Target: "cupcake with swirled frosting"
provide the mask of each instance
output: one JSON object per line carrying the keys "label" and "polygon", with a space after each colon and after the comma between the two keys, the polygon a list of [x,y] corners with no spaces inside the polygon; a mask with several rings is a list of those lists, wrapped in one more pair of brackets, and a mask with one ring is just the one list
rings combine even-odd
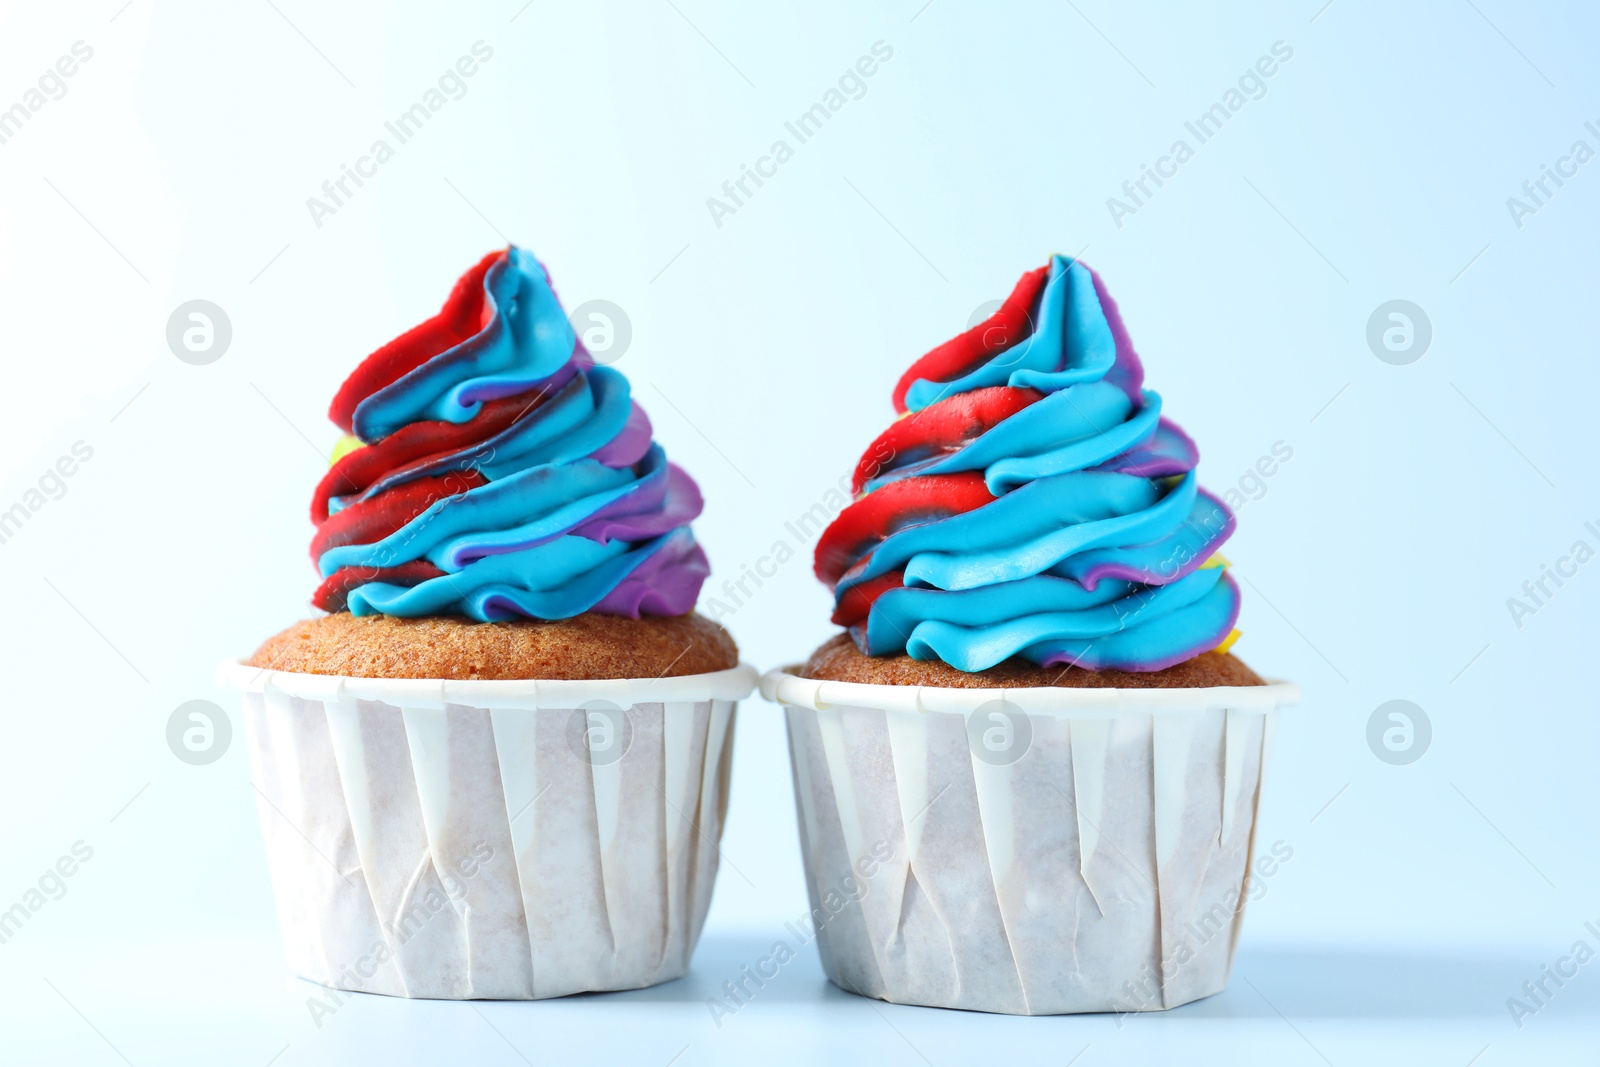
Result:
{"label": "cupcake with swirled frosting", "polygon": [[854,474],[855,498],[817,538],[815,572],[834,595],[833,621],[844,628],[801,665],[767,672],[760,691],[785,709],[803,861],[813,902],[855,879],[873,885],[851,908],[818,924],[817,949],[827,976],[841,989],[897,1003],[1027,1015],[1168,1009],[1224,989],[1250,887],[1275,861],[1256,857],[1255,819],[1276,711],[1299,698],[1292,683],[1265,682],[1230,652],[1241,595],[1220,552],[1235,516],[1197,481],[1198,450],[1145,383],[1143,365],[1101,280],[1084,264],[1059,256],[1025,275],[993,316],[914,362],[892,393],[900,417],[868,446]]}
{"label": "cupcake with swirled frosting", "polygon": [[899,418],[867,448],[853,476],[857,497],[819,537],[815,573],[834,593],[833,621],[847,629],[815,652],[804,675],[841,681],[968,687],[1000,686],[1173,687],[1262,684],[1231,652],[1240,593],[1219,550],[1235,527],[1232,512],[1198,484],[1196,444],[1164,413],[1161,395],[1143,387],[1144,369],[1104,283],[1086,264],[1058,256],[1025,275],[994,315],[914,362],[892,393]]}
{"label": "cupcake with swirled frosting", "polygon": [[[440,312],[365,358],[336,393],[329,417],[346,433],[312,498],[314,605],[324,613],[269,638],[250,659],[222,664],[218,679],[240,691],[253,780],[287,961],[296,974],[329,987],[397,996],[454,999],[533,999],[648,986],[684,975],[710,905],[728,796],[736,708],[757,680],[723,629],[692,611],[709,565],[689,526],[704,505],[695,481],[669,461],[622,373],[594,361],[565,315],[541,263],[513,246],[486,257],[460,279]],[[342,1001],[318,994],[307,1005],[316,1019]]]}
{"label": "cupcake with swirled frosting", "polygon": [[725,631],[692,611],[709,565],[689,526],[704,504],[694,480],[668,460],[622,373],[595,363],[569,324],[543,266],[523,249],[512,247],[490,254],[460,278],[440,313],[368,355],[337,391],[328,415],[346,433],[313,496],[311,557],[319,575],[311,603],[327,615],[297,624],[263,644],[252,665],[293,672],[354,676],[468,679],[660,677],[723,670],[737,665],[737,650]]}

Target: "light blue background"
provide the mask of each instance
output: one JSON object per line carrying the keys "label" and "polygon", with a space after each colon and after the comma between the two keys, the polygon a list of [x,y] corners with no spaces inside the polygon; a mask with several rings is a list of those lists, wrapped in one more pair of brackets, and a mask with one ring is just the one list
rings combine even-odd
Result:
{"label": "light blue background", "polygon": [[[1519,229],[1505,203],[1600,121],[1593,51],[1600,20],[1587,5],[1472,2],[1178,5],[909,3],[740,6],[691,0],[594,5],[238,5],[112,0],[0,15],[0,107],[81,38],[96,54],[0,152],[0,310],[7,327],[2,509],[78,439],[95,455],[0,551],[5,658],[0,909],[81,838],[95,856],[0,954],[0,1044],[64,1063],[175,1061],[302,1064],[350,1056],[467,1053],[491,1063],[609,1040],[625,1062],[695,1063],[754,1056],[957,1063],[971,1050],[1044,1045],[1057,1061],[1112,1062],[1166,1045],[1242,1063],[1377,1060],[1519,1063],[1595,1036],[1600,975],[1586,970],[1520,1031],[1504,1003],[1600,919],[1593,655],[1600,562],[1591,562],[1518,628],[1505,603],[1580,538],[1600,550],[1594,406],[1599,162],[1591,162]],[[1202,445],[1201,482],[1222,492],[1281,440],[1294,454],[1248,504],[1227,550],[1245,589],[1240,655],[1264,673],[1300,682],[1306,701],[1281,717],[1258,833],[1295,851],[1247,920],[1236,981],[1224,997],[1159,1019],[1018,1021],[874,1006],[826,989],[810,956],[742,1028],[712,1029],[702,996],[805,905],[780,712],[755,698],[742,707],[724,865],[696,978],[619,1015],[599,1000],[470,1009],[363,999],[318,1032],[303,1013],[307,987],[283,977],[243,745],[209,768],[183,765],[165,747],[165,721],[183,700],[231,702],[210,671],[309,611],[308,500],[336,434],[323,411],[356,360],[435,309],[460,271],[507,238],[544,258],[568,307],[601,297],[627,309],[634,341],[621,361],[670,455],[698,477],[709,503],[696,528],[716,568],[708,592],[768,551],[893,417],[888,394],[900,371],[1054,251],[1081,255],[1105,277],[1167,409]],[[764,668],[801,659],[832,630],[805,552],[727,621],[749,661]],[[495,56],[345,207],[315,226],[305,205],[480,38]],[[735,214],[715,224],[705,203],[881,39],[894,57]],[[1117,226],[1105,206],[1279,40],[1294,56],[1143,208]],[[213,366],[181,364],[163,341],[171,309],[198,296],[227,309],[234,342]],[[1389,767],[1366,748],[1367,716],[1396,697],[1426,709],[1434,740],[1419,763]],[[1434,340],[1419,363],[1391,367],[1366,347],[1368,315],[1395,297],[1426,309]]]}

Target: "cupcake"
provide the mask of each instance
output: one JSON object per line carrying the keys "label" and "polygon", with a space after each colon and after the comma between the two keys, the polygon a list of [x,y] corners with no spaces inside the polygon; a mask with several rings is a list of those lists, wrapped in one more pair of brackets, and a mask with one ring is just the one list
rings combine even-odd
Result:
{"label": "cupcake", "polygon": [[[294,973],[335,989],[435,998],[535,998],[646,986],[683,975],[708,910],[727,795],[734,709],[756,681],[724,630],[692,611],[709,566],[688,525],[703,508],[695,481],[667,460],[623,374],[594,362],[568,323],[541,263],[514,246],[488,255],[460,279],[440,313],[369,355],[337,391],[329,416],[346,434],[312,499],[315,618],[293,625],[220,673],[243,693],[245,730],[285,947]],[[332,990],[307,1002],[318,1020],[341,1002]]]}
{"label": "cupcake", "polygon": [[761,691],[786,708],[801,838],[817,944],[828,977],[842,988],[887,1001],[1021,1014],[1170,1009],[1224,988],[1245,902],[1285,857],[1255,852],[1255,811],[1276,709],[1298,698],[1293,685],[1267,683],[1231,652],[1241,594],[1219,549],[1235,527],[1230,509],[1196,482],[1197,448],[1143,383],[1143,367],[1101,279],[1084,264],[1059,256],[1024,276],[995,315],[914,362],[892,393],[899,419],[867,448],[854,474],[855,499],[817,539],[815,571],[833,593],[838,633],[803,664],[766,675]]}

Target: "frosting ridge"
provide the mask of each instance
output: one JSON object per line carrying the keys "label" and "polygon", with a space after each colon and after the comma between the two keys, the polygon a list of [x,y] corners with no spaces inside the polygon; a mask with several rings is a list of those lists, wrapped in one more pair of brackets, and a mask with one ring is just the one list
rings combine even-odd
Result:
{"label": "frosting ridge", "polygon": [[1083,264],[1059,255],[1025,275],[995,315],[917,360],[901,378],[892,397],[901,417],[864,453],[853,482],[859,495],[823,533],[816,548],[815,572],[835,593],[834,622],[847,627],[862,653],[937,658],[962,671],[981,671],[1016,655],[1040,664],[1143,671],[1159,670],[1225,644],[1238,613],[1239,590],[1216,551],[1234,529],[1234,516],[1220,499],[1200,488],[1194,471],[1200,456],[1192,440],[1164,415],[1161,396],[1143,387],[1144,368],[1101,278]]}
{"label": "frosting ridge", "polygon": [[541,263],[514,245],[488,255],[459,280],[441,312],[373,353],[344,382],[330,407],[330,418],[350,435],[314,494],[310,513],[318,528],[310,550],[322,581],[312,602],[323,610],[404,616],[460,614],[482,621],[565,618],[588,611],[630,616],[683,614],[692,610],[710,565],[688,526],[704,505],[694,479],[668,461],[622,373],[595,364],[572,329]]}

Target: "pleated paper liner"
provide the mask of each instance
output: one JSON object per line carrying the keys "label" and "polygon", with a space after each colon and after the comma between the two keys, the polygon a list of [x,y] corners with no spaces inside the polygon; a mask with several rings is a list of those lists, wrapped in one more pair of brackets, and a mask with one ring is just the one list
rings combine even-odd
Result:
{"label": "pleated paper liner", "polygon": [[586,681],[455,681],[347,678],[275,672],[227,662],[218,677],[242,693],[251,767],[286,952],[293,972],[327,986],[406,997],[532,999],[653,985],[684,975],[709,908],[727,799],[735,705],[753,689],[757,672],[747,666],[709,674],[659,679]]}
{"label": "pleated paper liner", "polygon": [[815,940],[828,978],[845,990],[897,1003],[1023,1014],[1160,1010],[1214,994],[1226,986],[1254,862],[1258,881],[1278,860],[1255,856],[1256,812],[1277,709],[1299,700],[1293,684],[1197,689],[943,689],[805,680],[788,668],[763,677],[762,694],[785,708]]}

